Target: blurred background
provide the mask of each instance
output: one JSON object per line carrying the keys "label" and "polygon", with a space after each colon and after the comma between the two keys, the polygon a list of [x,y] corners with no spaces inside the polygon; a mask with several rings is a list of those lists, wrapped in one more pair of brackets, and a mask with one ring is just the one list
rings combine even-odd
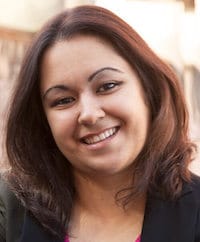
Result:
{"label": "blurred background", "polygon": [[[66,8],[86,4],[92,4],[105,7],[116,13],[131,25],[147,42],[152,49],[164,60],[171,65],[179,77],[182,86],[185,94],[190,114],[190,135],[193,141],[200,145],[200,0],[95,0],[50,0],[46,1],[42,0],[0,0],[0,160],[3,165],[5,158],[3,141],[5,120],[8,109],[9,97],[13,87],[16,82],[16,76],[19,70],[21,61],[28,44],[31,40],[36,32],[47,19]],[[200,175],[200,155],[197,155],[191,165],[191,170]],[[2,164],[0,169],[3,169]]]}

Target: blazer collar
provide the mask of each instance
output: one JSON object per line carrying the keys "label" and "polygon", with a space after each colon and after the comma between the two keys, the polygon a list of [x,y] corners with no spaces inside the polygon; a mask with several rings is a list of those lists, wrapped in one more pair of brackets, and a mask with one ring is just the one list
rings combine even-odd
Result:
{"label": "blazer collar", "polygon": [[[153,197],[148,197],[147,202],[144,221],[143,226],[142,234],[142,238],[141,242],[147,242],[152,241],[156,242],[161,240],[155,238],[156,231],[155,230],[155,221],[158,221],[157,227],[158,231],[160,226],[161,230],[166,225],[166,227],[170,225],[163,223],[163,219],[161,224],[159,218],[164,218],[169,214],[167,213],[172,213],[172,209],[175,209],[174,203],[169,201],[165,201],[158,196]],[[20,238],[19,242],[36,242],[34,241],[41,242],[63,242],[60,238],[54,237],[44,230],[41,225],[37,222],[35,218],[32,217],[28,211],[25,211],[24,222],[22,228],[21,238]],[[185,196],[191,194],[193,189],[191,184],[184,183],[183,189],[179,201],[184,200]],[[163,238],[162,242],[169,241]],[[174,210],[173,214],[176,214],[176,210]]]}
{"label": "blazer collar", "polygon": [[63,242],[62,240],[56,237],[51,235],[46,231],[42,228],[42,227],[36,220],[33,216],[32,217],[28,211],[25,212],[24,224],[23,224],[21,237],[19,241],[22,242],[43,242]]}
{"label": "blazer collar", "polygon": [[[182,237],[177,240],[175,238],[181,235],[180,231],[173,229],[178,227],[178,229],[183,228],[182,224],[186,220],[180,216],[186,216],[188,225],[186,228],[190,228],[190,224],[192,224],[192,217],[196,212],[192,210],[196,208],[192,208],[188,214],[188,209],[183,209],[187,202],[184,202],[190,200],[190,196],[192,196],[194,188],[192,183],[196,181],[192,178],[191,184],[184,182],[182,192],[179,198],[175,201],[167,200],[162,199],[157,193],[156,196],[147,196],[147,202],[146,206],[141,239],[141,242],[147,242],[151,241],[155,242],[182,241],[189,241],[186,237],[189,232],[184,231],[183,233],[183,237]],[[186,233],[186,236],[184,237],[184,232]]]}

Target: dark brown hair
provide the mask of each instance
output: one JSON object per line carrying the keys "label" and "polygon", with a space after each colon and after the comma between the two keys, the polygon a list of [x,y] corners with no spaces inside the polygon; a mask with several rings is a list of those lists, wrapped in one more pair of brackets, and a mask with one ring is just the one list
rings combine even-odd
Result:
{"label": "dark brown hair", "polygon": [[158,192],[167,199],[174,199],[180,195],[184,181],[189,181],[190,175],[188,165],[191,160],[192,146],[188,138],[188,114],[179,82],[171,69],[157,57],[139,35],[126,23],[108,10],[94,6],[80,6],[63,12],[49,21],[36,36],[27,52],[22,65],[9,116],[7,128],[7,138],[6,142],[7,152],[11,168],[8,179],[16,195],[41,224],[53,234],[63,237],[68,228],[73,203],[76,193],[72,176],[70,170],[70,164],[59,150],[54,141],[42,107],[39,87],[40,77],[40,65],[44,52],[57,41],[68,39],[77,34],[88,34],[97,35],[111,43],[114,47],[131,65],[137,73],[145,92],[151,115],[150,128],[147,140],[144,147],[134,163],[133,177],[141,177],[134,182],[133,187],[125,189],[129,193],[122,199],[125,205],[137,195],[147,192],[151,195]]}

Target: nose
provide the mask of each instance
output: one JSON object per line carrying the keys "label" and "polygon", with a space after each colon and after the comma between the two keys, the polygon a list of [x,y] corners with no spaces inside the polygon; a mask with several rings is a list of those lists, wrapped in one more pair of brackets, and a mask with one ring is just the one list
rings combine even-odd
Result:
{"label": "nose", "polygon": [[97,123],[100,118],[101,120],[104,116],[105,118],[105,113],[100,104],[100,103],[95,100],[95,98],[93,98],[85,97],[84,100],[81,101],[80,108],[80,112],[78,118],[78,123],[83,125],[88,126],[93,125]]}

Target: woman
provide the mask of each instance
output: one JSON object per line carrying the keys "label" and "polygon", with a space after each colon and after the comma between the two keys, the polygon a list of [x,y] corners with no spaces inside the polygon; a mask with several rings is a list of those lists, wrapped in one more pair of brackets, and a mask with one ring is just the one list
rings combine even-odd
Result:
{"label": "woman", "polygon": [[7,129],[6,147],[11,169],[4,177],[5,183],[1,185],[1,231],[2,241],[33,241],[108,242],[117,241],[189,242],[200,241],[200,222],[199,218],[200,198],[200,180],[188,171],[194,145],[188,140],[188,115],[179,83],[171,69],[158,58],[136,32],[122,20],[106,9],[93,6],[81,6],[61,13],[46,24],[33,41],[24,59],[10,111]]}

